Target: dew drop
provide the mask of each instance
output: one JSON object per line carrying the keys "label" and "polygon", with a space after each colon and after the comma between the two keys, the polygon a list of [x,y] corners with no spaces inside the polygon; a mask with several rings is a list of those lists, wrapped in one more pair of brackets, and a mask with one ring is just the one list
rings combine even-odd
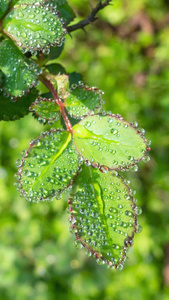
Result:
{"label": "dew drop", "polygon": [[118,133],[118,130],[113,128],[110,130],[111,133],[115,135],[116,134]]}
{"label": "dew drop", "polygon": [[78,249],[82,249],[83,247],[83,246],[80,240],[76,240],[74,243],[76,248]]}
{"label": "dew drop", "polygon": [[142,226],[138,224],[136,228],[136,233],[141,233],[142,231]]}
{"label": "dew drop", "polygon": [[117,266],[117,270],[121,271],[122,269],[123,271],[123,266],[124,265],[120,264]]}
{"label": "dew drop", "polygon": [[142,213],[142,209],[143,208],[139,207],[136,206],[134,210],[136,211],[134,212],[138,215],[141,215]]}
{"label": "dew drop", "polygon": [[15,165],[17,168],[21,167],[22,163],[22,160],[18,159],[15,163]]}

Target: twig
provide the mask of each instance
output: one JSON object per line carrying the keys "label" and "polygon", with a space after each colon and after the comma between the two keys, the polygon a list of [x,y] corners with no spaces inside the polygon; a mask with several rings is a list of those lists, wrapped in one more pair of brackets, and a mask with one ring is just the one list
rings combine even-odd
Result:
{"label": "twig", "polygon": [[66,125],[67,129],[71,134],[72,132],[72,126],[66,114],[64,105],[63,104],[57,93],[57,92],[51,82],[46,78],[44,77],[46,76],[41,75],[40,79],[43,84],[50,90],[57,104],[59,105],[61,113]]}
{"label": "twig", "polygon": [[101,1],[96,5],[97,6],[93,8],[91,12],[86,18],[75,24],[71,26],[71,25],[67,27],[67,30],[69,33],[76,30],[80,29],[84,29],[84,27],[88,25],[89,24],[90,24],[97,20],[96,14],[105,7],[109,5],[112,0],[106,0],[103,4]]}

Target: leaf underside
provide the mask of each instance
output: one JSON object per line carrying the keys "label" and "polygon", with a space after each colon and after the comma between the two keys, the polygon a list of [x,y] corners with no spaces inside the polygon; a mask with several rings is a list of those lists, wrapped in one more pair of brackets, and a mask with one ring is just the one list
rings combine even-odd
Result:
{"label": "leaf underside", "polygon": [[38,98],[30,107],[29,109],[36,115],[40,118],[40,120],[52,122],[56,122],[59,119],[60,115],[60,109],[58,105],[57,105],[55,100],[44,98]]}
{"label": "leaf underside", "polygon": [[3,88],[5,92],[15,97],[22,96],[26,90],[27,91],[30,88],[35,85],[39,74],[41,73],[41,69],[32,61],[28,59],[22,54],[18,48],[13,42],[12,40],[8,40],[6,39],[1,42],[0,47],[0,68],[2,71],[4,76],[3,81]]}
{"label": "leaf underside", "polygon": [[69,92],[69,96],[66,99],[64,103],[65,106],[71,116],[78,118],[91,114],[94,114],[94,110],[101,107],[103,101],[101,92],[98,92],[98,89],[94,88],[89,88],[85,86],[77,86],[76,88],[72,88]]}
{"label": "leaf underside", "polygon": [[73,179],[77,171],[79,163],[78,160],[78,155],[72,142],[70,133],[66,131],[58,131],[52,130],[43,134],[37,139],[31,143],[29,148],[21,161],[18,172],[19,176],[19,186],[21,190],[21,194],[29,201],[37,202],[43,199],[48,200],[53,197],[61,193],[65,188],[69,186]]}
{"label": "leaf underside", "polygon": [[86,117],[73,127],[73,135],[74,143],[78,152],[84,159],[89,161],[94,165],[106,166],[110,169],[114,169],[116,170],[126,168],[137,163],[139,161],[145,156],[146,146],[145,140],[143,136],[129,123],[125,121],[121,118],[117,116],[113,115],[95,115]]}
{"label": "leaf underside", "polygon": [[62,44],[63,37],[65,33],[65,29],[59,17],[58,17],[56,9],[52,7],[49,7],[47,3],[32,3],[35,1],[27,1],[23,0],[18,2],[14,8],[5,18],[3,22],[3,29],[6,34],[10,37],[20,46],[29,50],[40,50],[48,48],[53,45],[58,45]]}
{"label": "leaf underside", "polygon": [[21,118],[29,113],[29,106],[35,101],[38,96],[38,92],[33,88],[28,95],[25,95],[15,101],[13,100],[10,99],[12,98],[5,96],[1,91],[0,94],[0,108],[1,106],[0,113],[0,120],[10,121],[12,120],[16,120]]}
{"label": "leaf underside", "polygon": [[114,266],[116,267],[124,263],[126,256],[126,250],[129,245],[132,245],[133,238],[136,231],[136,217],[135,208],[136,206],[129,187],[124,182],[124,180],[115,173],[108,172],[104,174],[97,169],[83,165],[82,169],[75,178],[72,189],[70,202],[70,207],[72,228],[75,232],[76,239],[75,244],[84,246],[89,252],[97,258],[99,263],[107,262],[109,266]]}

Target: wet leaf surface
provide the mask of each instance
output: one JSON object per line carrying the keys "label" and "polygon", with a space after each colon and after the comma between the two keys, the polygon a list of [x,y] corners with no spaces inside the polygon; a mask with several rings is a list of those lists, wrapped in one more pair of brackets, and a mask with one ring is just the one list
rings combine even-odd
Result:
{"label": "wet leaf surface", "polygon": [[73,131],[74,143],[79,153],[84,159],[89,161],[94,164],[101,166],[106,166],[111,169],[118,169],[127,168],[130,166],[136,164],[140,160],[144,158],[147,147],[144,137],[129,123],[122,119],[114,115],[95,115],[86,117],[73,127]]}
{"label": "wet leaf surface", "polygon": [[70,206],[72,229],[75,233],[76,238],[75,245],[79,248],[85,247],[91,255],[95,256],[100,264],[108,263],[109,266],[121,268],[126,258],[126,250],[128,246],[133,244],[133,240],[134,234],[137,230],[136,221],[136,206],[130,189],[121,177],[117,175],[117,172],[111,173],[112,172],[102,173],[97,169],[83,165],[82,169],[78,174],[74,182],[70,201],[69,199]]}

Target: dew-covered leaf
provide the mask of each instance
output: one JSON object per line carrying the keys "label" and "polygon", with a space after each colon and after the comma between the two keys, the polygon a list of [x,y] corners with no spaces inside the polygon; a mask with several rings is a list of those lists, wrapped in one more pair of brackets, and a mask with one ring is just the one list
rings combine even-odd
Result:
{"label": "dew-covered leaf", "polygon": [[91,114],[94,114],[94,110],[101,107],[102,103],[103,103],[102,94],[97,88],[90,88],[86,86],[82,85],[74,87],[69,91],[69,95],[65,100],[64,104],[67,110],[71,116],[78,118]]}
{"label": "dew-covered leaf", "polygon": [[0,92],[0,120],[10,121],[12,120],[16,120],[21,118],[29,113],[29,106],[35,101],[38,96],[38,92],[34,89],[31,89],[30,93],[28,95],[26,94],[20,98],[18,98],[15,100],[11,97],[5,96],[3,92]]}
{"label": "dew-covered leaf", "polygon": [[56,8],[54,6],[50,6],[48,2],[46,3],[43,1],[33,2],[35,1],[21,0],[23,1],[18,1],[14,7],[5,18],[3,22],[3,29],[5,33],[15,41],[18,45],[22,47],[32,51],[37,50],[49,49],[50,46],[62,44],[64,35],[66,31],[59,17],[58,17]]}
{"label": "dew-covered leaf", "polygon": [[70,185],[78,169],[79,162],[78,159],[78,155],[72,142],[71,135],[68,131],[60,131],[52,130],[45,133],[31,143],[29,149],[23,153],[22,152],[23,157],[21,161],[17,161],[16,164],[19,168],[18,173],[18,188],[21,189],[21,193],[27,200],[36,202],[43,199],[47,200],[52,198],[61,193],[64,189]]}
{"label": "dew-covered leaf", "polygon": [[1,0],[0,3],[0,19],[4,16],[8,9],[10,2],[10,0]]}
{"label": "dew-covered leaf", "polygon": [[75,244],[79,248],[85,247],[90,255],[94,255],[98,259],[98,263],[108,263],[109,266],[116,267],[121,267],[125,260],[127,247],[133,244],[134,233],[140,229],[139,225],[137,225],[136,214],[137,208],[134,201],[131,190],[121,177],[116,172],[112,173],[110,171],[106,173],[102,173],[97,169],[83,165],[81,170],[76,177],[72,187],[71,197],[69,201],[71,216],[71,228],[75,235],[76,239]]}
{"label": "dew-covered leaf", "polygon": [[47,2],[49,2],[49,0],[40,0],[36,1],[32,0],[13,0],[13,5],[14,3],[16,8],[17,7],[26,4],[24,5],[29,5],[33,4],[37,3],[35,4],[39,4],[42,3],[40,4]]}
{"label": "dew-covered leaf", "polygon": [[33,112],[33,113],[40,118],[37,118],[41,121],[46,122],[46,121],[50,122],[50,124],[55,122],[59,119],[60,115],[60,109],[58,105],[57,105],[55,100],[51,99],[43,98],[39,97],[30,107],[29,110]]}
{"label": "dew-covered leaf", "polygon": [[6,39],[1,42],[0,47],[0,68],[2,71],[4,75],[3,82],[3,88],[5,92],[11,95],[16,97],[24,95],[23,94],[23,93],[36,84],[37,79],[39,74],[41,73],[41,69],[37,66],[37,64],[32,61],[24,56],[13,42],[12,40],[8,40]]}
{"label": "dew-covered leaf", "polygon": [[73,131],[74,143],[79,154],[86,160],[88,160],[94,164],[98,164],[101,166],[106,166],[111,169],[119,169],[126,168],[137,163],[139,161],[144,158],[146,149],[146,141],[142,135],[139,131],[121,117],[113,115],[95,115],[86,117],[73,127]]}

